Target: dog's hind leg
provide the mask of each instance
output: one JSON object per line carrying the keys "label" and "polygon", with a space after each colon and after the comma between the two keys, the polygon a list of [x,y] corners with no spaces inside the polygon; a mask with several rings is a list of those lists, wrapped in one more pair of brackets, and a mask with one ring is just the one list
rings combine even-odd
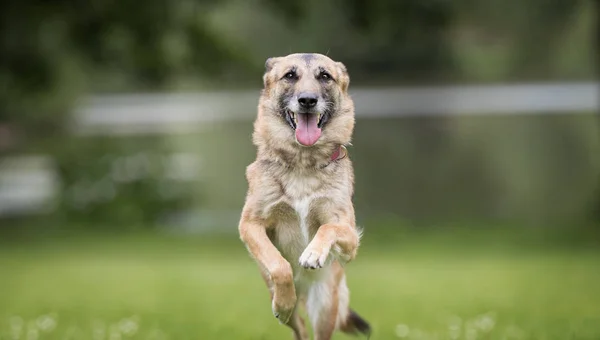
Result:
{"label": "dog's hind leg", "polygon": [[[345,302],[342,304],[347,305],[348,295],[347,289],[340,291],[339,288],[344,276],[343,269],[337,261],[332,263],[331,268],[325,268],[322,270],[331,270],[327,277],[322,281],[314,282],[309,288],[308,293],[306,307],[314,332],[314,340],[330,340],[334,332],[338,327],[340,302]],[[345,288],[345,279],[343,284]]]}
{"label": "dog's hind leg", "polygon": [[303,318],[299,314],[297,308],[291,316],[289,321],[286,325],[293,330],[294,340],[310,340],[306,328]]}
{"label": "dog's hind leg", "polygon": [[355,335],[359,333],[366,335],[367,339],[369,339],[372,331],[369,323],[349,307],[349,290],[346,282],[345,275],[343,275],[339,283],[338,290],[338,310],[337,327],[343,332],[347,334]]}

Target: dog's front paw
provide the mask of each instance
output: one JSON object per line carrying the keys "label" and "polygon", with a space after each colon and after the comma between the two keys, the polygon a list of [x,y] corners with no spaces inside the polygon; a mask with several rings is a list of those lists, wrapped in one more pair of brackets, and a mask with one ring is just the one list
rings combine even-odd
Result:
{"label": "dog's front paw", "polygon": [[272,301],[272,311],[274,316],[278,319],[281,324],[287,324],[289,321],[294,311],[296,302],[296,298],[282,299],[275,295]]}
{"label": "dog's front paw", "polygon": [[325,264],[326,261],[329,254],[329,248],[322,249],[318,249],[309,245],[300,256],[299,263],[302,267],[309,269],[313,269],[322,268]]}
{"label": "dog's front paw", "polygon": [[331,254],[343,265],[353,260],[356,255],[356,250],[352,253],[347,253],[343,252],[341,248],[339,246],[335,245],[331,250]]}

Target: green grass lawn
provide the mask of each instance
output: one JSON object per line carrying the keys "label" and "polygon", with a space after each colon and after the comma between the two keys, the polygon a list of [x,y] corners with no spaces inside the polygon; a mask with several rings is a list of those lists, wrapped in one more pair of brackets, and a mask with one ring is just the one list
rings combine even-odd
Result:
{"label": "green grass lawn", "polygon": [[[290,332],[272,317],[267,291],[254,264],[234,234],[230,238],[184,237],[162,237],[137,235],[71,237],[0,243],[0,339],[182,339],[291,339]],[[370,321],[374,329],[373,339],[600,339],[600,252],[597,247],[562,247],[533,242],[512,243],[498,236],[448,238],[418,235],[369,237],[368,231],[357,260],[347,266],[353,308]],[[352,339],[339,334],[335,339]]]}

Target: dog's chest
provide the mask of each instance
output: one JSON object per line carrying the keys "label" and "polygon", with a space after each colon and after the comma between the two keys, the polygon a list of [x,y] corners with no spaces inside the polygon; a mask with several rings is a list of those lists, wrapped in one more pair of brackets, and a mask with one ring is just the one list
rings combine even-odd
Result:
{"label": "dog's chest", "polygon": [[298,258],[310,241],[318,228],[320,220],[316,206],[320,201],[328,199],[327,193],[323,191],[322,181],[318,178],[307,176],[290,176],[285,178],[284,193],[277,202],[277,209],[272,212],[272,219],[274,222],[274,228],[273,241],[284,257],[289,260],[292,264],[297,263]]}
{"label": "dog's chest", "polygon": [[312,229],[309,222],[310,207],[315,198],[311,195],[298,199],[292,201],[292,206],[298,218],[299,230],[301,233],[303,243],[307,244],[311,236],[310,233],[310,229]]}

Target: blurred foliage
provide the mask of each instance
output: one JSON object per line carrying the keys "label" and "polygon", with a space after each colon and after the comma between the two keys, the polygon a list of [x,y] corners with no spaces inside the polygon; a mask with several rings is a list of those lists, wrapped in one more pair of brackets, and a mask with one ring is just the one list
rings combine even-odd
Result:
{"label": "blurred foliage", "polygon": [[496,0],[485,1],[461,0],[455,5],[462,10],[456,12],[460,25],[462,34],[479,42],[478,47],[484,49],[488,46],[491,51],[504,56],[498,60],[498,56],[489,55],[502,69],[502,76],[508,79],[536,79],[555,78],[566,79],[575,77],[595,79],[596,56],[598,52],[595,29],[597,18],[597,5],[592,1],[583,0],[563,1],[530,0],[521,2]]}
{"label": "blurred foliage", "polygon": [[[127,183],[105,179],[116,158],[158,148],[167,141],[158,138],[136,151],[111,140],[65,141],[71,111],[81,96],[92,92],[163,91],[225,87],[259,87],[265,58],[300,51],[324,52],[348,65],[353,83],[365,85],[593,79],[597,52],[594,31],[597,21],[594,2],[582,0],[477,1],[417,0],[309,0],[305,1],[245,0],[152,0],[141,3],[130,0],[75,3],[63,1],[11,0],[0,3],[0,154],[33,149],[53,154],[57,159],[67,194],[62,206],[66,215],[112,223],[154,219],[166,209],[184,206],[189,198],[174,198],[170,204],[158,203],[156,196],[163,184],[159,173]],[[384,121],[357,131],[372,156],[385,149],[398,160],[413,159],[410,168],[362,169],[374,186],[361,186],[363,206],[417,216],[443,212],[467,213],[467,209],[496,214],[495,209],[516,214],[520,211],[575,211],[575,206],[590,205],[587,186],[598,184],[590,179],[597,169],[595,129],[588,124],[557,122],[540,125],[533,123],[521,128],[518,139],[511,139],[489,124],[476,134],[455,121],[439,118],[432,122],[411,123],[401,135]],[[207,185],[214,200],[229,203],[243,183],[228,185],[218,182],[226,177],[244,180],[234,163],[247,159],[245,153],[216,169]],[[69,195],[84,197],[76,188],[94,188],[99,182],[119,193],[113,200],[89,201],[85,207],[69,206]],[[248,145],[247,133],[238,144],[226,139],[207,148],[231,148],[240,155],[240,145]],[[580,193],[555,202],[549,195],[559,195],[563,191]],[[393,170],[403,173],[393,178],[397,191],[386,189]],[[55,140],[63,141],[64,147],[44,148],[45,143]],[[464,195],[462,202],[446,203],[457,193]],[[221,161],[223,153],[212,153],[213,161]],[[556,167],[559,159],[575,163]],[[387,198],[385,192],[407,193]],[[517,124],[502,131],[520,130]],[[570,168],[582,171],[577,178]],[[441,128],[432,134],[431,125]],[[368,143],[380,139],[380,146]],[[358,163],[367,166],[372,159]],[[432,195],[439,190],[447,195]]]}
{"label": "blurred foliage", "polygon": [[[551,224],[576,223],[589,218],[596,188],[600,185],[597,175],[600,171],[600,126],[594,124],[596,119],[593,114],[567,115],[549,117],[531,115],[499,117],[456,117],[443,120],[436,118],[418,118],[398,120],[360,121],[355,138],[354,157],[357,176],[357,205],[373,216],[393,212],[396,216],[418,220],[470,219],[519,220],[534,224]],[[383,162],[385,167],[372,167]]]}
{"label": "blurred foliage", "polygon": [[[565,44],[574,41],[578,56],[562,68],[585,65],[569,72],[578,77],[589,77],[594,53],[592,45],[593,5],[586,1],[558,0],[547,6],[545,0],[480,2],[469,0],[453,2],[442,0],[350,0],[307,1],[239,0],[220,1],[210,0],[154,0],[141,4],[130,0],[115,2],[93,1],[74,5],[63,1],[49,3],[37,0],[20,1],[12,0],[0,4],[0,121],[9,122],[25,132],[33,129],[36,133],[60,131],[65,114],[78,96],[89,91],[154,90],[192,86],[257,84],[264,60],[269,56],[304,50],[328,53],[349,65],[355,83],[392,82],[426,82],[448,80],[486,80],[477,74],[495,68],[504,69],[490,80],[551,78],[558,62],[550,56],[557,56]],[[463,69],[465,61],[475,72]],[[492,56],[507,54],[504,61]],[[485,64],[489,56],[492,63]]]}
{"label": "blurred foliage", "polygon": [[92,224],[121,229],[138,226],[150,226],[162,220],[171,213],[181,210],[189,209],[193,204],[198,204],[198,194],[189,190],[190,181],[196,182],[195,174],[186,174],[183,165],[185,155],[172,154],[159,140],[147,138],[136,141],[127,141],[111,138],[100,137],[85,140],[75,144],[62,145],[55,153],[62,185],[59,207],[60,217],[66,222],[87,225]]}
{"label": "blurred foliage", "polygon": [[[146,89],[158,89],[175,76],[193,71],[201,75],[216,77],[225,70],[229,71],[244,64],[206,24],[206,14],[215,1],[180,1],[172,2],[159,0],[146,3],[142,6],[136,1],[107,2],[97,1],[74,5],[68,2],[22,1],[7,1],[0,5],[2,21],[0,48],[0,121],[9,123],[27,134],[37,133],[60,132],[65,125],[64,119],[75,99],[86,91],[98,87],[91,84],[107,73],[111,75],[118,74],[129,81],[129,88]],[[114,91],[120,89],[110,83],[109,88]]]}
{"label": "blurred foliage", "polygon": [[303,48],[332,54],[334,58],[342,60],[352,72],[353,80],[358,82],[391,77],[421,82],[441,78],[444,74],[452,71],[452,55],[450,42],[446,36],[450,28],[454,9],[451,2],[440,0],[418,1],[363,0],[341,1],[311,1],[305,2],[264,0],[264,2],[289,23],[291,27],[290,37],[299,37],[290,41],[303,41]]}

